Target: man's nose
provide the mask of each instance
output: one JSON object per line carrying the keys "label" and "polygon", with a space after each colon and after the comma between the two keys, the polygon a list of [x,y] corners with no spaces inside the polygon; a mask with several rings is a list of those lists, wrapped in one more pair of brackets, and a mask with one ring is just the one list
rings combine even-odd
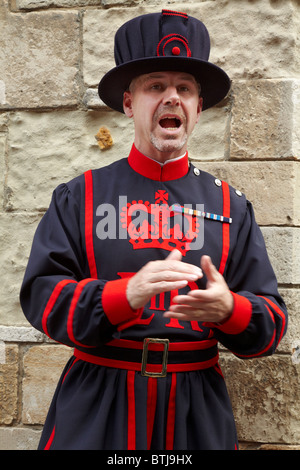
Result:
{"label": "man's nose", "polygon": [[165,105],[174,106],[178,105],[180,102],[180,98],[176,87],[168,87],[165,91],[164,99],[164,103]]}

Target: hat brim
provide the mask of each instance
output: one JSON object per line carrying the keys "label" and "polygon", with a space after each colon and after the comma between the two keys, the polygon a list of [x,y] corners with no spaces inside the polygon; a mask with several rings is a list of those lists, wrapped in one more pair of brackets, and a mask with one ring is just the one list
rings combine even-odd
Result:
{"label": "hat brim", "polygon": [[123,94],[128,88],[132,80],[139,75],[150,73],[156,71],[181,71],[192,74],[201,85],[201,95],[203,99],[203,111],[219,103],[228,94],[231,84],[228,75],[220,68],[214,64],[204,61],[198,59],[182,57],[155,57],[153,58],[139,59],[128,62],[114,68],[105,74],[99,83],[98,90],[99,95],[102,101],[111,108],[122,113],[123,113]]}

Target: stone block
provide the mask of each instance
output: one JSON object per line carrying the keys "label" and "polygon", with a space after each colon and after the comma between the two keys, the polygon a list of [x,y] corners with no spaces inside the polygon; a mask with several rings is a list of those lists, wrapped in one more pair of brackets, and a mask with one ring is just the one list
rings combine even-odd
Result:
{"label": "stone block", "polygon": [[6,326],[0,325],[0,342],[28,343],[39,343],[44,342],[47,336],[32,327],[27,326],[21,327],[23,326]]}
{"label": "stone block", "polygon": [[5,170],[6,166],[5,162],[6,156],[6,136],[1,134],[0,135],[0,173],[1,177],[0,182],[0,212],[4,211],[3,210],[4,198],[4,187],[6,172]]}
{"label": "stone block", "polygon": [[[288,312],[289,316],[288,321],[288,328],[286,334],[282,340],[277,351],[289,354],[293,354],[293,349],[296,345],[300,347],[300,317],[299,313],[300,309],[300,290],[295,288],[280,288],[279,290],[286,305]],[[300,362],[300,356],[299,359]]]}
{"label": "stone block", "polygon": [[8,428],[0,428],[0,450],[25,451],[36,450],[40,439],[41,431],[35,429],[25,428],[16,428],[18,427]]}
{"label": "stone block", "polygon": [[32,241],[35,230],[41,215],[37,214],[34,215],[5,213],[0,215],[0,237],[1,241],[0,250],[0,264],[5,275],[2,276],[0,287],[0,325],[28,325],[27,321],[22,313],[19,302],[19,294],[21,285],[25,271]]}
{"label": "stone block", "polygon": [[214,175],[218,178],[227,182],[235,188],[243,192],[253,205],[257,222],[261,225],[265,226],[270,225],[300,225],[300,166],[299,162],[284,161],[262,162],[195,162],[197,167]]}
{"label": "stone block", "polygon": [[262,231],[266,244],[270,260],[275,272],[279,283],[287,285],[291,284],[300,285],[300,265],[299,261],[300,245],[300,228],[288,227],[262,227]]}
{"label": "stone block", "polygon": [[2,343],[0,344],[2,351],[0,365],[0,425],[11,425],[18,416],[18,374],[19,370],[18,355],[18,347],[15,345],[9,345]]}
{"label": "stone block", "polygon": [[[299,23],[299,13],[292,0],[275,4],[266,0],[258,2],[250,2],[246,0],[241,1],[211,2],[172,2],[171,10],[180,10],[203,21],[207,27],[211,37],[212,48],[210,60],[225,69],[232,79],[267,78],[280,78],[299,77],[299,55],[297,51],[297,42]],[[143,7],[119,8],[104,10],[87,10],[84,15],[83,46],[84,82],[89,86],[93,87],[97,85],[102,75],[115,65],[113,58],[113,41],[116,30],[126,21],[136,16],[161,10],[161,4]]]}
{"label": "stone block", "polygon": [[97,6],[102,4],[102,0],[34,0],[34,2],[31,0],[12,0],[12,7],[13,11],[28,11],[42,9],[53,8],[57,7],[66,8],[76,8],[88,6]]}
{"label": "stone block", "polygon": [[45,419],[57,384],[63,369],[66,363],[71,356],[72,350],[64,346],[56,345],[49,345],[41,346],[32,346],[26,353],[23,360],[24,372],[24,376],[22,385],[23,399],[23,403],[22,420],[23,424],[44,424]]}
{"label": "stone block", "polygon": [[[52,192],[58,184],[68,181],[89,169],[104,166],[128,155],[132,145],[134,136],[132,122],[122,114],[113,112],[75,111],[54,111],[50,113],[18,112],[11,117],[10,138],[10,145],[8,149],[9,172],[7,178],[7,191],[9,191],[9,198],[7,202],[7,210],[30,211],[35,210],[42,211],[48,207],[51,199]],[[113,140],[113,145],[107,150],[100,150],[95,136],[102,125],[109,130]],[[28,136],[30,136],[30,142],[28,145]]]}
{"label": "stone block", "polygon": [[2,10],[0,37],[1,49],[0,47],[1,93],[0,108],[45,108],[76,105],[78,98],[78,85],[77,78],[80,54],[79,39],[79,29],[78,13],[70,11],[53,12],[49,11],[40,13],[36,12],[31,12],[25,15],[17,13],[12,14],[7,10]]}
{"label": "stone block", "polygon": [[232,89],[233,102],[230,135],[230,158],[239,160],[248,159],[266,160],[271,159],[289,158],[300,159],[300,153],[300,80],[260,80],[234,82]]}
{"label": "stone block", "polygon": [[295,445],[300,444],[299,425],[300,403],[300,390],[299,385],[300,365],[294,365],[289,356],[283,356],[275,355],[269,358],[252,359],[244,361],[225,353],[220,362],[226,381],[237,425],[238,439],[242,441],[266,443],[287,444]]}

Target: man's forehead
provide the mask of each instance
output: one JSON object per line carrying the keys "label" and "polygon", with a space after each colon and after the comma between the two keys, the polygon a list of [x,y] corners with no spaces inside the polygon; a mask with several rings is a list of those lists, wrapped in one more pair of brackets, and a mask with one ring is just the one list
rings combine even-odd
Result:
{"label": "man's forehead", "polygon": [[181,80],[191,81],[196,82],[196,81],[195,77],[191,74],[183,72],[169,71],[171,72],[160,71],[156,71],[158,72],[153,72],[146,74],[140,75],[140,76],[136,78],[139,79],[143,81],[146,81],[154,79],[163,79],[171,77]]}

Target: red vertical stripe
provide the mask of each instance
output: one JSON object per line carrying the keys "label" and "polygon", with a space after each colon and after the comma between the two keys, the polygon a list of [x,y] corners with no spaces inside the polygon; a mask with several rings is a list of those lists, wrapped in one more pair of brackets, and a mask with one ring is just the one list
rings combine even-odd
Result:
{"label": "red vertical stripe", "polygon": [[127,383],[128,405],[128,450],[136,450],[136,428],[135,421],[136,423],[135,414],[135,393],[134,389],[135,371],[128,371],[127,376]]}
{"label": "red vertical stripe", "polygon": [[269,299],[263,296],[258,296],[261,297],[270,305],[281,318],[282,320],[282,326],[280,334],[277,345],[278,345],[282,338],[285,330],[286,320],[286,318],[284,312],[280,309],[278,305],[273,302]]}
{"label": "red vertical stripe", "polygon": [[43,313],[42,320],[42,327],[46,335],[50,337],[50,336],[47,325],[48,318],[53,309],[54,306],[63,288],[69,283],[76,283],[76,281],[74,280],[69,279],[65,279],[61,281],[55,286],[55,287],[47,303]]}
{"label": "red vertical stripe", "polygon": [[[219,271],[222,275],[224,273],[227,260],[229,251],[230,243],[230,224],[228,223],[223,223],[223,245],[222,256],[220,264]],[[223,216],[226,217],[230,217],[230,192],[228,184],[224,182],[222,182],[223,198]]]}
{"label": "red vertical stripe", "polygon": [[90,170],[85,173],[85,237],[86,249],[88,261],[90,272],[91,277],[97,279],[97,271],[94,252],[93,235],[93,182],[92,171]]}
{"label": "red vertical stripe", "polygon": [[167,424],[166,437],[166,450],[173,450],[174,442],[175,417],[175,413],[176,393],[176,389],[177,377],[176,373],[172,373],[171,387],[170,392],[168,408]]}
{"label": "red vertical stripe", "polygon": [[54,427],[49,439],[44,449],[45,450],[49,450],[52,444],[54,438],[55,432],[55,427]]}
{"label": "red vertical stripe", "polygon": [[155,417],[156,406],[157,396],[157,379],[155,378],[149,377],[147,387],[148,387],[147,392],[147,450],[149,450],[150,449],[152,437],[154,421]]}
{"label": "red vertical stripe", "polygon": [[67,332],[70,340],[75,344],[79,346],[88,347],[93,347],[82,344],[75,339],[73,328],[73,324],[75,312],[80,296],[86,284],[92,281],[94,281],[94,279],[87,278],[79,282],[77,285],[73,295],[69,310],[67,322]]}

